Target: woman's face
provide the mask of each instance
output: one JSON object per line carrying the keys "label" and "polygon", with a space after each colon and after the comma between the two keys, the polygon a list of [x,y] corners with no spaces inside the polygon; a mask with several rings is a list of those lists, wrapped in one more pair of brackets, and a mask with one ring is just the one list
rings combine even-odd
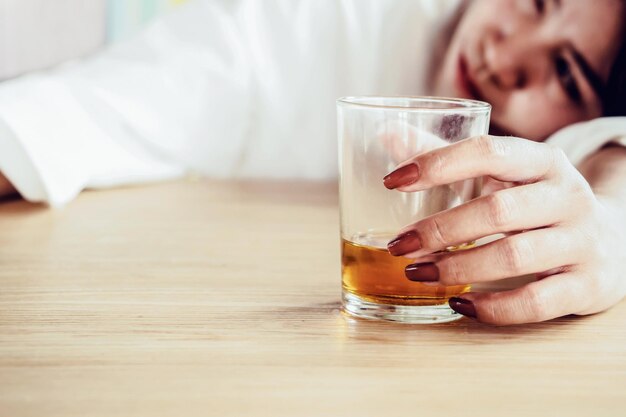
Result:
{"label": "woman's face", "polygon": [[437,94],[478,99],[493,104],[492,122],[496,131],[541,141],[559,129],[569,124],[601,116],[602,109],[599,95],[607,80],[621,41],[623,0],[476,0],[470,3],[459,24],[445,58],[442,72],[436,82]]}

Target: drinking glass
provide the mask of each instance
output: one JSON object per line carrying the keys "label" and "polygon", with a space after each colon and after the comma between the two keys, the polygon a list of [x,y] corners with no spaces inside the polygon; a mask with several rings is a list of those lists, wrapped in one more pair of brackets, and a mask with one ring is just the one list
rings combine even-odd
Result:
{"label": "drinking glass", "polygon": [[[472,179],[411,193],[389,190],[383,184],[383,177],[392,171],[402,162],[420,153],[427,152],[469,137],[488,133],[490,104],[474,100],[428,97],[345,97],[337,101],[340,156],[340,212],[342,263],[342,295],[344,311],[355,316],[412,323],[431,323],[451,321],[462,317],[448,306],[448,299],[468,291],[469,285],[449,286],[432,286],[408,280],[404,273],[405,266],[416,261],[408,257],[393,257],[387,250],[387,243],[398,235],[401,228],[440,211],[462,204],[479,195],[481,184],[480,179]],[[473,241],[463,245],[445,249],[450,251],[471,248]]]}

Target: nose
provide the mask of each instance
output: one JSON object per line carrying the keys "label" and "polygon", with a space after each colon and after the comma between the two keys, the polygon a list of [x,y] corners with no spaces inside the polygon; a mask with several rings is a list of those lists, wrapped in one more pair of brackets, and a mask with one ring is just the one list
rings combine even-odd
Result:
{"label": "nose", "polygon": [[485,64],[491,81],[499,88],[504,90],[519,89],[523,88],[528,84],[533,64],[538,62],[537,49],[533,47],[534,42],[531,36],[518,31],[509,34],[502,31],[495,30],[487,35],[484,42],[484,54]]}

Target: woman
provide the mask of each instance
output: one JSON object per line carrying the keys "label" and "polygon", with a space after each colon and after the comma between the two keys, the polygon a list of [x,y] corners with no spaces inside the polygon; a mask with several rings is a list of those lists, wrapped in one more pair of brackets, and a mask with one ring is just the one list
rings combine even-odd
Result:
{"label": "woman", "polygon": [[[336,175],[333,99],[346,94],[432,94],[483,99],[493,104],[493,133],[512,135],[474,138],[415,157],[384,178],[385,186],[406,193],[475,176],[488,176],[490,194],[407,227],[389,246],[391,254],[416,256],[495,233],[508,233],[507,237],[479,248],[451,254],[433,263],[416,263],[407,268],[407,279],[446,284],[462,284],[537,272],[539,280],[516,290],[488,294],[468,293],[449,301],[452,309],[486,323],[507,324],[541,321],[567,314],[589,314],[609,308],[626,294],[626,282],[617,274],[626,264],[626,218],[626,150],[613,144],[625,143],[626,127],[622,119],[602,119],[558,131],[577,122],[626,113],[618,98],[624,93],[624,2],[620,0],[579,1],[569,0],[385,1],[276,1],[270,9],[267,2],[198,1],[132,40],[84,63],[14,81],[0,88],[0,168],[25,198],[57,204],[69,200],[81,189],[178,176],[190,168],[212,176],[326,178]],[[448,27],[454,28],[451,40],[445,36]],[[568,153],[545,143],[547,138]]]}
{"label": "woman", "polygon": [[[417,157],[385,178],[386,186],[409,192],[476,176],[488,176],[501,190],[454,209],[435,215],[407,228],[388,248],[395,256],[411,253],[415,256],[492,234],[519,232],[480,248],[447,256],[434,263],[417,263],[407,267],[408,279],[452,285],[537,273],[538,280],[516,290],[493,293],[470,293],[450,300],[451,307],[461,313],[487,323],[506,324],[540,321],[568,314],[588,314],[601,311],[620,301],[626,292],[626,282],[620,274],[626,264],[626,149],[608,145],[586,157],[577,170],[558,148],[515,138],[494,136],[473,139]],[[626,7],[622,1],[579,2],[555,1],[518,1],[476,2],[467,10],[450,45],[440,79],[442,92],[456,73],[456,90],[449,88],[448,92],[487,100],[494,105],[493,117],[497,130],[540,141],[564,125],[605,115],[626,114],[626,102],[618,102],[625,86],[624,65],[624,26]],[[590,150],[608,142],[593,134],[569,139],[582,143],[566,147],[586,147]],[[605,31],[596,31],[601,23]]]}

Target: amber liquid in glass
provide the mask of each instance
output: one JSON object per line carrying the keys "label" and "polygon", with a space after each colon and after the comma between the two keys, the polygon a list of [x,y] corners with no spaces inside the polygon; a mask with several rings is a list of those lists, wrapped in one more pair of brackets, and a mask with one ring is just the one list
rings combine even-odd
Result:
{"label": "amber liquid in glass", "polygon": [[386,249],[386,242],[393,239],[394,235],[362,236],[355,242],[342,239],[342,283],[344,290],[372,302],[387,304],[419,306],[429,306],[445,304],[450,297],[457,296],[470,290],[470,285],[446,286],[433,286],[411,281],[405,277],[404,268],[415,261],[408,258],[392,256]]}

